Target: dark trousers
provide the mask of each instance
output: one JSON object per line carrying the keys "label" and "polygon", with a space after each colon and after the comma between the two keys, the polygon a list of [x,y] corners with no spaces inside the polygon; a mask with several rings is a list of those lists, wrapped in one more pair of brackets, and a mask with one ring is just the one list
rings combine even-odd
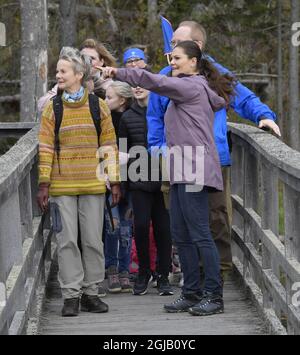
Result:
{"label": "dark trousers", "polygon": [[209,193],[210,223],[210,227],[212,235],[218,249],[220,257],[220,266],[222,271],[231,270],[232,266],[231,236],[232,214],[231,192],[230,183],[230,167],[223,167],[222,169],[224,188],[222,192]]}
{"label": "dark trousers", "polygon": [[149,234],[150,222],[152,221],[155,243],[156,243],[158,263],[158,274],[168,276],[171,263],[171,257],[172,243],[170,231],[170,223],[168,211],[166,209],[164,203],[162,191],[148,192],[137,190],[131,191],[134,217],[134,232],[138,258],[139,262],[139,272],[144,273],[150,273]]}
{"label": "dark trousers", "polygon": [[205,277],[204,290],[210,292],[217,294],[222,294],[222,290],[220,272],[220,263],[218,251],[212,238],[209,225],[208,191],[204,188],[201,192],[186,192],[186,184],[176,184],[171,186],[170,206],[171,228],[171,233],[177,247],[184,279],[183,294],[187,296],[201,293],[199,264],[200,258],[203,264]]}
{"label": "dark trousers", "polygon": [[[220,266],[222,271],[231,270],[232,266],[231,234],[232,216],[231,190],[230,183],[230,167],[222,167],[224,190],[220,192],[209,193],[209,205],[210,213],[209,215],[211,232],[220,256]],[[169,209],[169,194],[170,186],[168,182],[164,182],[162,185],[162,191],[164,195],[166,209]]]}

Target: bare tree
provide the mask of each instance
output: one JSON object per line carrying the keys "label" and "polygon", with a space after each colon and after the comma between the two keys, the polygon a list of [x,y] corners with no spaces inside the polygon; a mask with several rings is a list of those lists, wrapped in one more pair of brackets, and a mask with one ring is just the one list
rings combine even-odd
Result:
{"label": "bare tree", "polygon": [[47,44],[48,37],[47,12],[47,0],[20,0],[22,34],[21,55],[21,104],[20,121],[35,121],[37,118],[37,99],[45,93],[47,89],[47,69],[48,65]]}
{"label": "bare tree", "polygon": [[60,14],[60,42],[61,46],[76,46],[77,20],[77,0],[60,0],[59,12]]}
{"label": "bare tree", "polygon": [[[289,132],[290,132],[289,136],[290,144],[293,149],[300,149],[299,136],[299,72],[299,48],[292,39],[290,42],[290,48],[289,71],[289,105],[290,109]],[[299,21],[299,0],[291,0],[291,19],[292,37],[294,33],[293,29],[295,23]]]}

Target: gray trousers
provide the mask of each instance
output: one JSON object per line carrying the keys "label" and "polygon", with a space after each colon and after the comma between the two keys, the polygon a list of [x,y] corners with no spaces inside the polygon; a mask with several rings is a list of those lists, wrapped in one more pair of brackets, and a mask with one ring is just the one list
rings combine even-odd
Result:
{"label": "gray trousers", "polygon": [[[59,267],[58,278],[64,299],[78,297],[82,291],[88,295],[98,295],[98,283],[103,281],[105,272],[102,236],[105,195],[90,195],[68,196],[51,197],[51,202],[56,202],[59,208],[63,228],[61,232],[56,234],[58,249],[58,261]],[[81,237],[81,252],[78,246],[78,225],[79,225]]]}

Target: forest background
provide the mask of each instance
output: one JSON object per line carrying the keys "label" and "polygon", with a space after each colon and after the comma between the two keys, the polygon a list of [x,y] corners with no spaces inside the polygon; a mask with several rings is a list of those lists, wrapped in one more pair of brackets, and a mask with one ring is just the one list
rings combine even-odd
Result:
{"label": "forest background", "polygon": [[[168,64],[163,52],[163,42],[159,15],[163,15],[170,21],[175,29],[182,20],[194,20],[200,22],[208,31],[208,43],[205,51],[215,58],[219,63],[233,71],[242,82],[251,89],[278,114],[278,121],[283,132],[283,140],[289,144],[295,130],[299,133],[299,79],[297,88],[291,89],[295,82],[295,75],[291,75],[291,55],[296,56],[296,63],[298,67],[299,51],[291,51],[291,27],[295,13],[293,6],[299,7],[299,0],[173,0],[55,0],[48,0],[47,4],[48,12],[48,37],[48,87],[52,87],[55,80],[55,68],[60,49],[63,44],[78,46],[86,38],[95,38],[104,43],[120,61],[120,67],[123,49],[132,44],[144,45],[155,73]],[[20,121],[20,95],[22,36],[23,23],[20,2],[26,5],[26,1],[0,0],[0,21],[6,25],[6,47],[0,47],[0,122]],[[290,112],[290,98],[295,92],[297,104],[295,113]],[[240,121],[231,111],[228,116],[231,121]],[[291,128],[292,122],[291,115],[297,118],[295,128]],[[45,0],[32,0],[38,4]]]}

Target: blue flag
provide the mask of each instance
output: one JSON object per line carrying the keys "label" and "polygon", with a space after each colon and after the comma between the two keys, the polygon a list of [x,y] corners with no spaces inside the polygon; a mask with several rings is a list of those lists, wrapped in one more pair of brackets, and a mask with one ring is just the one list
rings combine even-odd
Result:
{"label": "blue flag", "polygon": [[165,18],[163,16],[159,16],[161,17],[161,23],[163,35],[164,43],[164,54],[166,55],[171,53],[172,51],[171,41],[173,36],[173,31],[171,23]]}

